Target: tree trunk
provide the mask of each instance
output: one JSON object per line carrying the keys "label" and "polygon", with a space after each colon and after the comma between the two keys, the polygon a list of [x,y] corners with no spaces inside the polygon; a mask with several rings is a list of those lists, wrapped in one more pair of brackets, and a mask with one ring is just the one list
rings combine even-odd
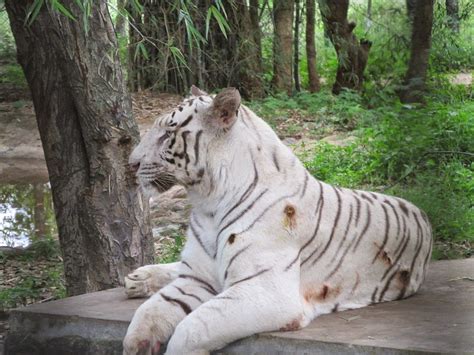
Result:
{"label": "tree trunk", "polygon": [[292,45],[293,35],[292,31],[293,27],[294,0],[287,1],[283,0],[275,0],[273,4],[274,38],[273,49],[274,70],[272,82],[273,86],[276,91],[284,91],[291,96],[293,87],[292,82]]}
{"label": "tree trunk", "polygon": [[306,42],[307,64],[308,68],[309,90],[312,93],[320,91],[320,85],[319,76],[317,70],[316,59],[315,36],[315,0],[306,0]]}
{"label": "tree trunk", "polygon": [[[256,41],[260,41],[258,21],[255,25],[252,18],[250,9],[245,0],[234,0],[236,8],[234,15],[234,26],[230,25],[238,32],[237,43],[238,49],[238,62],[237,66],[239,74],[237,82],[231,83],[240,89],[243,97],[247,99],[251,99],[260,98],[264,96],[262,72],[262,61],[260,44]],[[229,4],[227,12],[233,5]]]}
{"label": "tree trunk", "polygon": [[416,3],[425,0],[416,1],[418,0],[406,0],[406,4],[407,16],[409,20],[410,23],[412,23],[414,18],[415,10]]}
{"label": "tree trunk", "polygon": [[300,10],[300,0],[295,0],[295,14],[294,37],[294,41],[293,39],[294,47],[294,54],[293,69],[295,86],[295,90],[300,93],[301,89],[300,87],[299,66],[299,38]]}
{"label": "tree trunk", "polygon": [[34,235],[37,240],[45,239],[46,233],[46,225],[45,206],[44,185],[41,183],[33,184],[34,210],[33,214],[34,218],[34,229],[35,227]]}
{"label": "tree trunk", "polygon": [[426,80],[431,44],[431,35],[433,19],[433,10],[434,0],[425,0],[423,1],[417,1],[415,5],[412,32],[410,59],[407,72],[402,89],[399,92],[400,100],[405,103],[422,102],[424,92],[426,88]]}
{"label": "tree trunk", "polygon": [[115,27],[116,34],[118,38],[123,39],[125,39],[127,35],[127,29],[126,24],[127,26],[127,21],[125,16],[124,13],[126,5],[127,0],[117,0],[117,8],[119,12],[116,16]]}
{"label": "tree trunk", "polygon": [[105,0],[91,2],[91,14],[89,18],[89,32],[85,31],[81,13],[74,0],[65,0],[61,2],[80,20],[73,21],[44,5],[30,27],[24,26],[24,20],[33,0],[6,0],[6,6],[17,47],[18,60],[23,69],[31,91],[51,184],[61,247],[64,261],[67,291],[69,296],[114,287],[121,284],[125,275],[136,267],[153,261],[152,238],[149,226],[144,216],[148,216],[148,201],[139,194],[133,174],[127,169],[127,162],[130,151],[139,138],[137,126],[131,115],[131,105],[123,80],[117,50],[116,38]]}
{"label": "tree trunk", "polygon": [[251,32],[253,35],[254,42],[257,49],[259,63],[258,65],[262,73],[262,49],[261,42],[262,34],[260,26],[260,17],[259,12],[260,8],[259,4],[259,0],[249,0],[249,12],[251,27]]}
{"label": "tree trunk", "polygon": [[366,24],[365,22],[366,28],[365,26],[366,31],[370,30],[370,29],[372,25],[372,0],[368,0],[367,3],[367,9],[366,20]]}
{"label": "tree trunk", "polygon": [[446,0],[446,12],[448,19],[448,24],[451,30],[456,33],[459,33],[459,20],[460,22],[459,13],[459,4],[458,0]]}
{"label": "tree trunk", "polygon": [[365,69],[371,44],[368,40],[361,39],[360,44],[353,32],[356,26],[355,22],[348,22],[347,16],[349,0],[318,0],[321,13],[324,24],[331,41],[335,48],[338,59],[338,67],[336,76],[336,80],[333,86],[333,94],[339,94],[342,88],[357,90],[361,90],[363,82],[363,73]]}

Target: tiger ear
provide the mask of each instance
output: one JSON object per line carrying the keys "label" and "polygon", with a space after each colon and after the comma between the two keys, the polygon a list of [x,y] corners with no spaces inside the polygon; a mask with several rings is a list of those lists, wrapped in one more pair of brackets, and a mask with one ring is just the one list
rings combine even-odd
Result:
{"label": "tiger ear", "polygon": [[194,85],[192,85],[190,91],[191,95],[194,96],[198,97],[199,96],[208,96],[208,94],[200,89]]}
{"label": "tiger ear", "polygon": [[233,125],[237,118],[237,112],[239,107],[241,103],[241,97],[239,91],[235,88],[230,87],[223,90],[213,99],[213,103],[211,107],[212,120],[215,124],[221,128],[227,128]]}

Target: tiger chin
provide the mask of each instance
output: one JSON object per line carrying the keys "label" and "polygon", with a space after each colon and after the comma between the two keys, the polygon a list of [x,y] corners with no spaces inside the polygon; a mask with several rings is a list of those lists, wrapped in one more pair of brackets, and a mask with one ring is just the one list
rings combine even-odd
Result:
{"label": "tiger chin", "polygon": [[405,200],[377,193],[347,189],[329,185],[312,177],[301,163],[262,119],[242,104],[238,90],[229,87],[213,97],[193,86],[189,97],[170,113],[159,118],[132,153],[129,160],[141,182],[162,191],[175,183],[185,185],[192,207],[186,243],[178,263],[142,266],[125,279],[128,297],[151,297],[137,309],[124,340],[124,354],[157,353],[163,343],[168,342],[166,354],[207,354],[235,340],[260,332],[294,330],[304,327],[320,315],[408,297],[418,290],[425,276],[432,249],[431,227],[426,215],[419,209]]}

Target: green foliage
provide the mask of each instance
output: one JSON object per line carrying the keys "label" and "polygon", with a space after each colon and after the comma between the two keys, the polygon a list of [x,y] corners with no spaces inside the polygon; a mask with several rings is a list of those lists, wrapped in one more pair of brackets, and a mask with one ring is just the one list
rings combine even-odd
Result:
{"label": "green foliage", "polygon": [[21,88],[26,88],[27,84],[22,68],[17,64],[7,64],[0,67],[0,84],[5,84],[10,85],[14,87]]}
{"label": "green foliage", "polygon": [[162,249],[159,254],[159,257],[156,258],[156,263],[171,263],[179,260],[181,251],[183,249],[186,238],[183,235],[178,233],[171,234],[171,239],[163,239],[160,246]]}
{"label": "green foliage", "polygon": [[473,60],[474,56],[474,18],[471,16],[474,11],[474,3],[471,1],[465,1],[459,0],[460,9],[459,13],[461,30],[457,33],[449,27],[450,20],[446,13],[446,8],[444,2],[435,2],[434,20],[432,37],[431,58],[431,71],[434,73],[469,70],[473,68],[474,64]]}

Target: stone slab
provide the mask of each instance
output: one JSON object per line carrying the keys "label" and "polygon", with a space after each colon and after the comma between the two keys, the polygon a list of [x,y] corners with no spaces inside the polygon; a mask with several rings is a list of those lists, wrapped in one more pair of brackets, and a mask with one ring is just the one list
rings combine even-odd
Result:
{"label": "stone slab", "polygon": [[[236,342],[215,353],[222,354],[324,354],[330,353],[345,354],[430,354],[434,353],[457,354],[474,354],[474,263],[474,259],[432,262],[427,279],[419,293],[409,299],[375,305],[360,309],[335,313],[319,317],[306,328],[295,332],[282,332],[260,334]],[[127,300],[122,289],[114,289],[31,306],[12,311],[10,319],[10,330],[6,342],[8,354],[121,354],[121,342],[134,311],[144,300]]]}

